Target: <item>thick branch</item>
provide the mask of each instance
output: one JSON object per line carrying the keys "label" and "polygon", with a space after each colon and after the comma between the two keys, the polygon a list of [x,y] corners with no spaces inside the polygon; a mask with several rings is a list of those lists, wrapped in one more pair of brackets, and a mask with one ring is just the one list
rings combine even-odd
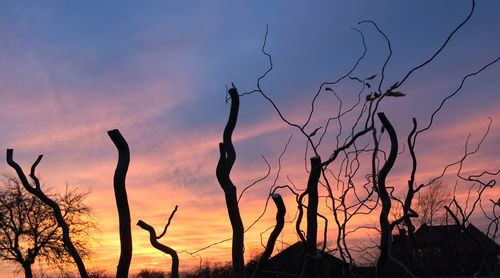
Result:
{"label": "thick branch", "polygon": [[408,277],[416,277],[403,263],[391,256],[391,240],[392,226],[389,222],[388,218],[391,207],[391,201],[390,196],[387,191],[386,182],[387,176],[394,165],[398,154],[398,142],[397,135],[391,123],[386,117],[384,113],[380,112],[376,114],[390,137],[390,153],[382,168],[377,175],[377,185],[378,193],[382,203],[382,209],[380,215],[381,240],[380,243],[380,255],[377,264],[377,277],[384,277],[384,269],[388,262],[392,262],[405,272]]}
{"label": "thick branch", "polygon": [[317,238],[318,196],[318,184],[322,169],[321,164],[321,159],[318,155],[311,158],[311,169],[307,185],[306,191],[308,196],[307,217],[307,234],[305,246],[305,250],[306,254],[301,275],[301,277],[310,277],[313,273],[311,258],[314,256],[317,250],[316,246],[317,244]]}
{"label": "thick branch", "polygon": [[119,218],[120,244],[121,248],[119,262],[117,268],[116,276],[120,278],[124,278],[128,277],[128,273],[132,256],[132,247],[131,224],[130,213],[125,185],[125,181],[130,159],[130,154],[128,145],[126,141],[118,130],[114,129],[107,132],[111,140],[112,140],[118,151],[118,160],[113,180],[116,204],[117,206]]}
{"label": "thick branch", "polygon": [[244,229],[239,210],[236,189],[230,178],[230,172],[235,161],[236,157],[235,151],[232,142],[232,136],[237,120],[239,105],[239,98],[237,90],[233,86],[228,92],[231,98],[231,108],[228,121],[224,130],[223,137],[223,142],[219,144],[220,156],[216,170],[217,179],[225,194],[226,205],[233,232],[232,241],[232,252],[233,276],[237,278],[245,278],[244,257]]}
{"label": "thick branch", "polygon": [[391,207],[391,200],[386,188],[386,177],[396,161],[398,149],[398,144],[397,135],[392,125],[386,117],[384,113],[377,113],[378,116],[384,128],[386,129],[391,141],[391,147],[389,156],[378,174],[378,179],[377,183],[378,187],[378,193],[382,203],[382,209],[380,215],[381,238],[380,247],[380,256],[377,262],[377,277],[382,277],[382,273],[390,253],[391,229],[388,219],[388,217]]}
{"label": "thick branch", "polygon": [[276,221],[276,225],[271,234],[269,238],[267,243],[266,248],[259,260],[254,271],[252,278],[256,278],[260,277],[263,270],[267,262],[273,251],[275,243],[281,231],[283,230],[285,221],[286,208],[283,201],[281,196],[278,194],[272,194],[272,198],[277,208]]}
{"label": "thick branch", "polygon": [[236,126],[239,108],[239,98],[238,93],[236,88],[229,89],[229,94],[231,97],[231,105],[229,117],[223,133],[223,143],[225,144],[226,154],[226,167],[228,172],[228,176],[231,170],[236,158],[236,153],[232,141],[232,134]]}
{"label": "thick branch", "polygon": [[303,243],[307,242],[306,241],[306,239],[300,227],[302,221],[303,215],[303,206],[302,201],[306,194],[307,194],[307,190],[300,194],[301,195],[297,198],[298,208],[298,214],[295,227],[296,231],[297,234]]}
{"label": "thick branch", "polygon": [[148,231],[150,235],[150,242],[153,247],[171,256],[172,260],[171,275],[172,278],[179,278],[179,274],[178,270],[179,266],[179,259],[176,251],[173,249],[169,247],[158,242],[157,239],[156,233],[153,227],[149,225],[141,220],[139,220],[137,224],[137,225],[143,229]]}
{"label": "thick branch", "polygon": [[457,226],[461,228],[465,228],[464,222],[463,224],[451,210],[448,206],[444,206],[444,207],[446,210],[454,220]]}
{"label": "thick branch", "polygon": [[317,220],[318,198],[318,182],[320,177],[321,171],[321,159],[318,155],[311,158],[311,170],[308,181],[307,187],[308,197],[307,220],[307,245],[306,250],[311,253],[315,252],[316,248],[317,240]]}

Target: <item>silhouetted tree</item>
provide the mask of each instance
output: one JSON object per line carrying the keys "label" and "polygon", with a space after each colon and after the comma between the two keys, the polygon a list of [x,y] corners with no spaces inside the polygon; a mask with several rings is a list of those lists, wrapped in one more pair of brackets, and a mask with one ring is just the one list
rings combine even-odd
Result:
{"label": "silhouetted tree", "polygon": [[225,194],[226,205],[233,233],[232,238],[232,254],[233,274],[235,278],[245,278],[244,255],[244,229],[239,210],[237,195],[237,190],[230,178],[230,173],[236,159],[236,153],[232,141],[232,134],[236,125],[239,107],[239,96],[237,90],[234,86],[228,91],[231,101],[231,107],[229,117],[223,133],[223,142],[219,143],[220,158],[219,159],[216,170],[216,176],[219,183]]}
{"label": "silhouetted tree", "polygon": [[[416,118],[412,118],[412,127],[405,144],[410,155],[411,165],[406,190],[397,190],[396,185],[388,183],[387,178],[399,158],[400,135],[381,108],[389,98],[405,97],[404,86],[414,73],[432,62],[443,50],[456,33],[468,22],[474,11],[476,1],[472,0],[472,7],[465,19],[452,30],[441,46],[424,61],[410,68],[400,76],[388,83],[386,73],[392,54],[391,41],[374,21],[360,21],[360,25],[373,27],[387,44],[388,53],[377,73],[368,77],[360,76],[356,70],[363,60],[367,51],[363,31],[354,28],[360,35],[364,51],[348,70],[338,78],[321,84],[313,95],[306,118],[301,122],[294,122],[283,113],[269,95],[261,86],[261,82],[273,68],[271,55],[266,52],[267,28],[262,51],[269,59],[269,67],[264,74],[257,79],[257,89],[239,95],[234,85],[228,92],[231,105],[229,117],[223,132],[223,139],[219,146],[220,155],[216,170],[217,180],[224,192],[226,205],[232,230],[232,276],[239,278],[245,278],[244,253],[244,235],[245,231],[239,210],[237,189],[229,176],[236,159],[236,153],[232,141],[232,135],[237,122],[240,96],[258,94],[270,103],[282,122],[295,129],[306,142],[304,160],[310,157],[311,164],[304,166],[309,178],[305,189],[298,189],[287,176],[289,184],[279,184],[275,181],[271,186],[263,214],[271,196],[278,207],[277,222],[263,254],[256,266],[254,277],[262,273],[266,263],[273,250],[276,239],[284,225],[284,205],[277,192],[281,190],[289,190],[296,198],[298,214],[295,220],[295,231],[305,247],[301,270],[293,276],[306,277],[321,276],[314,263],[327,253],[337,254],[343,261],[341,275],[354,275],[354,259],[347,239],[349,235],[361,229],[373,229],[378,231],[380,236],[376,275],[382,278],[395,269],[406,277],[414,277],[415,273],[391,253],[392,231],[399,224],[407,228],[409,240],[419,268],[426,269],[425,263],[420,260],[414,237],[415,228],[412,219],[419,217],[415,196],[425,190],[432,191],[433,183],[444,175],[449,166],[459,164],[460,168],[457,174],[459,179],[479,185],[477,197],[468,211],[455,198],[445,209],[463,231],[477,205],[481,206],[481,197],[484,191],[494,187],[495,179],[486,182],[481,180],[485,176],[498,176],[500,171],[488,171],[468,176],[460,176],[460,169],[465,158],[475,152],[468,152],[467,148],[463,159],[456,163],[446,166],[441,175],[426,183],[418,183],[416,179],[418,160],[415,151],[418,136],[431,128],[435,118],[447,101],[459,93],[466,81],[499,61],[499,56],[479,69],[464,76],[456,90],[446,96],[433,111],[427,124],[419,129]],[[127,143],[118,130],[112,130],[108,132],[119,153],[114,179],[115,196],[119,217],[121,252],[116,277],[127,277],[132,254],[132,241],[130,225],[130,214],[125,186],[125,182],[130,156]],[[30,185],[21,169],[12,159],[12,150],[7,151],[7,161],[16,171],[24,187],[52,207],[63,232],[64,243],[72,255],[79,268],[82,277],[87,277],[83,264],[70,240],[68,228],[62,217],[60,207],[41,191],[34,170],[41,157],[33,164],[31,175],[36,187]],[[142,221],[137,224],[149,232],[152,245],[172,256],[172,275],[177,275],[178,261],[176,251],[156,241],[164,235],[169,224],[170,218],[162,234],[157,237],[154,228]],[[379,213],[379,228],[361,224],[351,228],[353,218],[374,213]],[[328,108],[329,116],[316,121],[318,103],[321,96],[336,101],[336,105]],[[345,82],[354,82],[356,89],[353,102],[347,106],[337,92],[345,88]],[[499,221],[495,209],[500,202],[492,199],[493,207],[492,223],[496,223],[495,236]],[[328,215],[324,216],[318,212],[319,197],[324,199]],[[327,234],[329,220],[333,220],[337,233],[332,237]],[[422,216],[432,224],[434,218],[434,208],[441,206],[433,203],[429,216]],[[324,220],[322,240],[318,238],[318,217]],[[389,220],[395,204],[401,209],[401,213]],[[304,214],[306,208],[307,232],[301,226]],[[226,266],[222,275],[229,275],[231,269]],[[428,277],[434,276],[430,271],[424,270]],[[199,269],[206,272],[210,275],[210,268]],[[335,244],[334,248],[327,249],[327,244]],[[426,202],[422,196],[421,205]],[[335,125],[339,128],[332,132]],[[328,242],[329,237],[335,242]],[[456,210],[452,212],[452,204]]]}
{"label": "silhouetted tree", "polygon": [[30,178],[34,181],[34,186],[29,183],[22,169],[13,159],[13,149],[7,149],[7,163],[16,171],[17,175],[23,186],[28,192],[34,195],[42,201],[46,205],[50,207],[56,219],[58,225],[62,231],[62,240],[66,249],[70,254],[77,266],[80,274],[82,278],[88,278],[88,274],[80,255],[73,243],[70,236],[70,229],[68,224],[65,220],[60,205],[42,191],[39,180],[35,173],[36,168],[43,156],[39,155],[37,159],[32,165],[30,173]]}
{"label": "silhouetted tree", "polygon": [[[386,179],[399,156],[398,149],[398,133],[381,109],[383,103],[392,98],[405,97],[404,86],[416,72],[432,62],[443,50],[459,30],[470,20],[475,8],[475,1],[473,0],[471,9],[465,18],[449,34],[441,46],[424,61],[410,68],[395,80],[388,83],[386,73],[392,54],[391,42],[387,36],[374,21],[360,21],[360,25],[373,27],[387,44],[388,53],[379,72],[368,77],[357,76],[356,70],[365,56],[367,49],[362,31],[354,28],[361,36],[364,51],[348,71],[333,81],[323,82],[313,95],[305,118],[302,122],[292,121],[266,91],[261,87],[261,82],[273,68],[272,56],[265,49],[268,32],[267,28],[262,51],[269,60],[269,68],[257,80],[257,88],[240,96],[258,94],[266,100],[276,112],[281,121],[297,131],[307,141],[304,161],[307,157],[318,158],[319,166],[306,167],[310,181],[314,172],[319,170],[318,182],[325,191],[326,207],[331,211],[331,215],[323,216],[318,213],[315,194],[308,185],[305,190],[297,189],[290,179],[287,180],[294,186],[273,184],[271,190],[287,189],[297,196],[298,216],[295,221],[297,236],[307,244],[309,253],[317,248],[317,217],[324,218],[326,226],[329,218],[333,220],[337,229],[334,237],[336,244],[332,249],[349,267],[344,271],[352,273],[353,259],[346,237],[359,229],[377,229],[366,224],[348,230],[350,223],[355,217],[367,215],[378,209],[380,230],[380,254],[377,265],[377,277],[383,277],[389,271],[397,270],[407,276],[416,276],[405,265],[391,254],[392,231],[398,225],[406,225],[412,246],[418,261],[418,250],[413,241],[414,224],[412,219],[419,216],[414,202],[419,191],[430,186],[432,182],[419,184],[416,180],[418,160],[415,151],[418,136],[424,133],[432,127],[435,118],[447,101],[458,94],[467,80],[480,73],[499,61],[500,57],[495,58],[480,68],[464,76],[456,90],[447,95],[433,111],[427,124],[419,128],[414,117],[411,131],[407,137],[407,148],[410,154],[411,164],[407,188],[402,192],[403,198],[396,195],[403,190],[396,190],[396,185],[386,183]],[[346,87],[344,82],[354,82],[359,88],[352,105],[346,105],[338,92]],[[338,102],[327,111],[333,114],[318,120],[318,105],[321,99],[322,106],[330,98]],[[307,235],[303,233],[300,226],[303,214],[304,200],[307,195]],[[394,202],[403,210],[394,220],[388,220]],[[326,248],[327,236],[325,227],[322,250]],[[370,169],[367,174],[360,177],[363,173],[360,165]],[[500,172],[486,172],[480,175],[498,175]],[[330,132],[335,123],[339,127],[336,131]],[[309,271],[306,263],[302,273]],[[419,266],[425,269],[425,264],[419,261]],[[490,188],[495,184],[491,184],[482,188]],[[428,271],[426,276],[433,276]],[[322,162],[319,157],[325,158]]]}
{"label": "silhouetted tree", "polygon": [[[115,198],[117,205],[119,217],[120,237],[121,251],[116,276],[122,278],[127,278],[132,254],[132,242],[130,222],[130,214],[125,185],[125,179],[130,159],[128,144],[117,129],[108,131],[109,136],[115,145],[118,151],[118,162],[116,168],[113,182],[115,191]],[[42,191],[38,177],[35,174],[35,169],[43,157],[41,154],[31,167],[30,178],[34,181],[34,186],[29,183],[22,169],[13,159],[13,149],[7,149],[7,162],[16,172],[24,188],[39,199],[45,204],[50,207],[57,221],[58,226],[62,229],[62,239],[65,248],[70,254],[77,265],[81,277],[85,278],[89,277],[82,259],[70,237],[70,228],[68,224],[65,220],[60,205],[48,196]]]}
{"label": "silhouetted tree", "polygon": [[[13,176],[6,175],[0,186],[0,260],[19,263],[22,267],[26,277],[32,277],[31,265],[41,259],[51,266],[58,266],[62,271],[71,261],[71,257],[64,247],[61,230],[52,213],[52,209],[42,202],[35,196],[30,194],[23,189],[18,179]],[[88,244],[89,237],[95,227],[90,214],[91,210],[84,202],[89,192],[80,192],[75,189],[66,189],[65,194],[51,194],[49,198],[60,204],[63,218],[69,226],[70,233],[77,236],[74,244],[82,256],[87,256],[90,252]]]}
{"label": "silhouetted tree", "polygon": [[[317,232],[318,194],[318,184],[321,173],[321,159],[318,155],[311,158],[311,169],[306,189],[301,197],[307,195],[308,199],[307,212],[307,231],[306,238],[301,237],[306,245],[304,265],[302,270],[301,277],[312,277],[313,273],[312,262],[312,258],[315,254],[317,249]],[[296,227],[298,234],[302,236],[302,232],[300,230],[300,221],[302,217],[302,213],[300,212]],[[299,200],[300,211],[302,211],[302,205]]]}
{"label": "silhouetted tree", "polygon": [[132,256],[132,247],[131,224],[130,213],[125,184],[126,173],[127,173],[130,160],[130,153],[128,145],[118,129],[108,131],[108,134],[118,151],[118,160],[113,181],[115,197],[119,218],[120,250],[120,256],[117,268],[116,277],[121,278],[127,278]]}
{"label": "silhouetted tree", "polygon": [[443,224],[445,221],[445,216],[446,212],[444,206],[450,202],[452,198],[452,191],[441,181],[437,181],[430,184],[429,186],[422,190],[420,192],[417,199],[417,211],[419,215],[421,224],[426,224],[431,226],[434,224]]}

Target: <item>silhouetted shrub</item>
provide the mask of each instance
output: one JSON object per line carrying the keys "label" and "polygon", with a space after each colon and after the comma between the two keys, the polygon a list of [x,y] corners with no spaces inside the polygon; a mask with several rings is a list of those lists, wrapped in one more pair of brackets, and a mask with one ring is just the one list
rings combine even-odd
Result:
{"label": "silhouetted shrub", "polygon": [[[185,278],[233,278],[232,271],[232,266],[231,262],[221,263],[216,263],[206,262],[196,270],[185,273],[182,277]],[[245,266],[248,278],[252,274],[256,264],[261,254],[259,253],[255,253]]]}
{"label": "silhouetted shrub", "polygon": [[137,276],[139,278],[166,278],[167,276],[166,272],[160,271],[145,269],[144,269],[140,271]]}
{"label": "silhouetted shrub", "polygon": [[187,278],[232,278],[232,263],[228,262],[222,264],[220,263],[213,263],[207,262],[201,266],[196,270],[187,273],[182,277]]}
{"label": "silhouetted shrub", "polygon": [[114,277],[110,274],[106,272],[108,271],[97,269],[93,269],[88,271],[89,277],[90,278],[111,278]]}

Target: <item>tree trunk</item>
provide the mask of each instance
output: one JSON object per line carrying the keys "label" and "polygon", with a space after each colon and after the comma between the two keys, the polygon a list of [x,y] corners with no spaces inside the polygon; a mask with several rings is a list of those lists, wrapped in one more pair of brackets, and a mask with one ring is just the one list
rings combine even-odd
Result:
{"label": "tree trunk", "polygon": [[286,208],[283,201],[281,196],[277,193],[272,195],[272,198],[277,208],[276,220],[276,224],[269,238],[265,249],[262,255],[257,263],[255,270],[251,277],[256,278],[260,277],[265,266],[267,262],[273,251],[275,243],[279,235],[284,228],[285,220]]}
{"label": "tree trunk", "polygon": [[321,172],[321,159],[319,156],[315,156],[310,159],[311,161],[311,169],[307,185],[306,191],[308,196],[307,217],[307,235],[305,249],[305,258],[302,271],[300,277],[312,277],[314,269],[314,263],[312,259],[315,255],[317,248],[317,225],[318,193],[318,184]]}
{"label": "tree trunk", "polygon": [[236,158],[236,155],[234,147],[232,143],[232,134],[236,125],[239,107],[239,96],[237,90],[233,86],[228,92],[231,98],[231,107],[229,117],[223,133],[223,142],[219,143],[220,156],[216,170],[217,179],[224,192],[225,196],[226,205],[233,233],[232,240],[232,253],[233,277],[238,278],[245,278],[244,257],[244,229],[239,210],[236,191],[236,188],[231,180],[229,175]]}
{"label": "tree trunk", "polygon": [[383,277],[382,274],[387,262],[391,255],[391,234],[392,230],[388,218],[391,207],[391,202],[390,197],[387,191],[385,182],[388,174],[396,161],[398,149],[398,142],[396,133],[393,127],[386,117],[384,113],[377,113],[378,116],[384,128],[386,129],[391,141],[389,156],[378,174],[377,185],[378,193],[382,204],[382,208],[379,219],[381,232],[380,251],[380,256],[377,262],[377,277]]}
{"label": "tree trunk", "polygon": [[118,161],[113,179],[115,196],[117,208],[118,209],[119,221],[120,243],[121,249],[119,261],[117,268],[116,277],[121,278],[127,278],[132,256],[132,248],[131,225],[130,213],[125,185],[125,181],[130,159],[130,154],[128,144],[119,131],[118,129],[108,131],[109,136],[115,145],[118,151]]}
{"label": "tree trunk", "polygon": [[33,277],[31,268],[31,264],[26,262],[22,262],[21,264],[23,268],[25,275],[26,278],[31,278]]}
{"label": "tree trunk", "polygon": [[318,184],[321,172],[321,159],[318,155],[311,158],[311,172],[309,176],[307,187],[308,197],[307,220],[307,246],[306,248],[308,252],[312,253],[316,251],[317,239],[317,226],[318,194]]}

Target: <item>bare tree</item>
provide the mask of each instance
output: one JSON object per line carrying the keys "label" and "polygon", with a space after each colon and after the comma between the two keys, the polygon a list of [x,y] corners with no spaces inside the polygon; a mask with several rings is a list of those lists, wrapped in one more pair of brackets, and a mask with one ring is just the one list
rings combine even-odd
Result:
{"label": "bare tree", "polygon": [[[353,266],[353,257],[349,249],[347,237],[363,226],[348,228],[352,219],[366,215],[380,208],[380,244],[381,252],[378,262],[378,277],[384,276],[389,264],[394,265],[407,276],[415,276],[406,266],[391,254],[392,230],[399,225],[405,225],[412,241],[414,229],[412,218],[418,217],[415,199],[420,190],[431,185],[423,183],[419,185],[416,180],[418,158],[415,152],[417,137],[431,128],[435,118],[447,101],[459,93],[467,80],[480,73],[499,61],[500,57],[495,58],[479,69],[464,76],[457,89],[445,97],[431,115],[429,123],[418,129],[416,118],[413,119],[413,127],[407,138],[407,145],[411,158],[411,165],[407,188],[402,197],[396,195],[396,185],[386,184],[386,179],[399,156],[398,147],[398,134],[380,108],[388,98],[405,97],[404,85],[412,76],[439,56],[454,36],[471,18],[477,3],[473,0],[469,13],[449,34],[441,46],[424,61],[412,67],[399,78],[388,83],[386,73],[392,54],[391,41],[374,21],[362,21],[358,24],[372,26],[387,43],[388,54],[379,72],[368,77],[357,76],[355,71],[365,56],[367,49],[362,31],[354,28],[361,36],[364,51],[347,72],[338,78],[321,84],[312,97],[306,117],[302,122],[292,121],[279,107],[270,94],[263,89],[261,82],[273,68],[272,56],[265,49],[268,32],[267,28],[261,52],[269,59],[269,68],[257,80],[257,88],[241,95],[258,94],[268,101],[281,121],[297,131],[306,141],[304,160],[308,157],[322,157],[327,158],[319,164],[320,173],[318,182],[321,186],[319,196],[325,200],[324,204],[332,213],[325,218],[333,220],[336,228],[336,246],[330,249],[332,253],[338,254],[343,261]],[[308,193],[309,186],[304,190],[299,190],[297,200],[299,213],[295,223],[297,235],[304,242],[315,242],[316,234],[308,225],[307,235],[303,234],[300,226],[303,214],[303,200]],[[325,102],[329,97],[337,101],[328,111],[334,111],[331,117],[319,120],[313,119],[320,101]],[[345,88],[345,82],[354,82],[359,85],[355,99],[347,104],[340,96],[339,91]],[[307,197],[313,206],[308,211],[308,223],[315,223],[317,217],[322,217],[316,212],[314,198]],[[389,217],[394,202],[403,210],[400,215],[390,222]],[[371,170],[361,178],[361,165],[368,166]],[[278,185],[274,183],[271,189],[284,188],[292,189],[287,185]],[[310,177],[317,167],[305,167]],[[327,238],[325,231],[322,250],[325,250]],[[338,129],[332,132],[335,123]],[[384,138],[384,132],[390,136]],[[413,244],[415,252],[418,248]],[[346,128],[346,122],[351,123]],[[431,221],[435,220],[434,213]],[[366,183],[359,183],[364,179]],[[365,98],[360,97],[365,93]]]}
{"label": "bare tree", "polygon": [[417,202],[417,211],[419,215],[421,224],[426,224],[431,226],[435,224],[443,224],[445,221],[446,212],[444,206],[448,204],[451,200],[452,191],[441,181],[439,180],[430,184],[424,189],[419,192]]}
{"label": "bare tree", "polygon": [[[32,277],[32,271],[31,266],[38,260],[44,260],[48,265],[57,267],[64,270],[71,261],[71,257],[64,247],[61,230],[50,208],[35,196],[30,194],[23,189],[18,179],[13,176],[6,175],[0,188],[0,259],[9,262],[15,262],[21,265],[26,277]],[[90,236],[96,225],[90,216],[91,210],[84,202],[89,192],[81,192],[74,189],[67,189],[63,194],[50,194],[50,198],[61,205],[62,215],[69,227],[70,233],[77,236],[74,242],[76,248],[82,256],[88,256],[90,252],[89,245]]]}
{"label": "bare tree", "polygon": [[13,159],[13,149],[7,149],[7,163],[16,171],[17,175],[23,186],[28,192],[34,195],[42,201],[46,205],[50,207],[56,219],[58,225],[62,231],[62,238],[65,248],[70,254],[77,266],[81,277],[88,278],[88,274],[84,264],[79,253],[70,237],[70,229],[68,224],[65,220],[60,205],[44,193],[41,188],[39,180],[35,173],[36,168],[43,156],[39,155],[37,159],[32,165],[30,173],[30,177],[33,181],[35,185],[34,186],[29,183],[22,169]]}
{"label": "bare tree", "polygon": [[[113,183],[114,181],[115,197],[119,215],[120,237],[121,251],[116,276],[119,277],[128,277],[128,273],[132,254],[132,242],[130,222],[130,213],[125,185],[125,179],[130,159],[128,144],[117,129],[108,131],[109,136],[118,150],[118,162],[116,168]],[[70,228],[67,222],[65,221],[61,207],[56,201],[42,191],[38,177],[35,174],[35,169],[43,157],[41,154],[31,167],[30,178],[34,181],[34,186],[29,183],[22,169],[13,159],[13,149],[7,149],[7,162],[16,172],[24,188],[39,199],[46,205],[50,207],[57,221],[57,225],[62,229],[62,239],[65,248],[70,254],[77,265],[81,277],[85,278],[89,277],[84,264],[79,253],[70,237]],[[67,202],[64,204],[71,204]]]}
{"label": "bare tree", "polygon": [[[490,119],[487,129],[482,137],[475,147],[471,150],[469,144],[470,134],[466,141],[464,154],[458,161],[448,164],[438,178],[443,177],[451,166],[458,166],[458,170],[455,174],[458,180],[454,190],[459,184],[458,182],[468,185],[468,189],[467,198],[462,202],[458,201],[454,193],[452,199],[444,207],[459,231],[463,232],[475,245],[479,253],[476,259],[482,260],[481,264],[474,271],[474,275],[479,275],[486,270],[487,274],[493,274],[498,263],[498,254],[493,254],[489,253],[484,249],[483,240],[474,235],[476,229],[472,224],[470,220],[477,208],[480,207],[487,220],[491,221],[488,227],[486,234],[492,236],[491,238],[494,242],[498,225],[498,218],[495,212],[498,203],[490,199],[492,204],[493,218],[489,217],[485,211],[481,203],[482,197],[485,192],[494,188],[496,184],[496,177],[500,175],[500,168],[493,171],[483,171],[479,173],[466,175],[462,173],[463,164],[469,157],[477,153],[488,134],[491,126],[492,120]],[[459,240],[458,233],[454,242]],[[494,225],[494,231],[491,235],[491,230]]]}
{"label": "bare tree", "polygon": [[[313,95],[306,118],[301,122],[294,122],[283,113],[269,95],[261,86],[261,81],[273,68],[271,55],[266,52],[267,28],[262,51],[269,59],[269,68],[257,81],[257,89],[240,95],[234,86],[228,90],[231,106],[228,120],[223,133],[223,141],[219,145],[220,155],[216,170],[217,179],[224,192],[227,210],[232,229],[232,265],[234,277],[242,278],[246,276],[244,262],[244,233],[256,223],[245,230],[239,211],[237,189],[229,176],[236,159],[236,153],[232,141],[232,135],[237,121],[240,96],[258,94],[268,101],[284,123],[293,128],[305,139],[304,166],[309,178],[305,189],[297,189],[291,179],[287,180],[293,185],[272,183],[266,203],[280,189],[288,189],[296,196],[298,217],[294,220],[297,237],[306,245],[301,277],[310,277],[314,271],[310,258],[317,255],[321,257],[326,253],[338,255],[343,260],[344,274],[353,272],[354,258],[349,247],[348,238],[354,232],[367,226],[351,227],[352,219],[379,211],[380,253],[377,263],[377,277],[385,276],[389,265],[394,265],[408,276],[415,276],[405,265],[391,254],[392,230],[399,225],[406,226],[412,243],[414,227],[411,219],[419,216],[415,207],[426,203],[431,207],[421,212],[423,218],[431,225],[436,219],[436,212],[442,204],[430,200],[439,196],[433,188],[433,182],[417,185],[416,176],[418,159],[415,153],[415,146],[418,136],[431,128],[435,116],[442,108],[446,101],[458,93],[467,79],[480,73],[500,59],[496,58],[480,69],[465,76],[457,90],[445,97],[432,114],[429,124],[417,130],[417,122],[413,118],[413,127],[406,141],[412,162],[407,189],[402,198],[396,194],[396,185],[386,183],[399,155],[398,134],[380,107],[387,99],[406,95],[400,90],[413,74],[434,60],[443,50],[454,35],[470,19],[476,3],[472,0],[472,9],[468,15],[449,35],[441,46],[425,61],[411,68],[395,81],[386,83],[386,70],[392,55],[391,41],[374,21],[360,21],[360,25],[373,27],[387,42],[388,53],[379,72],[368,77],[357,76],[356,69],[365,56],[367,49],[362,31],[353,29],[361,35],[363,52],[350,68],[341,76],[335,80],[322,83]],[[115,197],[119,215],[121,252],[116,277],[127,277],[132,254],[132,241],[130,225],[130,214],[125,186],[125,179],[130,158],[128,145],[117,129],[107,132],[118,150],[118,161],[114,178]],[[31,177],[35,181],[36,187],[30,185],[19,166],[12,161],[12,149],[7,154],[9,164],[17,171],[24,187],[50,205],[53,201],[41,192],[38,180],[34,175],[34,170],[41,157],[33,164]],[[319,99],[325,95],[338,101],[328,118],[317,121],[312,119],[317,113]],[[150,232],[151,243],[157,248],[170,254],[173,259],[173,270],[178,267],[178,259],[175,251],[156,242],[164,233],[158,237],[153,227],[141,221],[137,224]],[[274,243],[283,224],[280,216],[259,265],[259,272],[272,252]],[[354,82],[357,89],[353,101],[347,106],[337,92],[346,86],[344,82]],[[469,176],[466,180],[479,182],[483,189],[494,187],[492,183],[482,183],[478,180],[484,173],[477,176]],[[318,217],[324,220],[324,230],[321,247],[318,237]],[[83,264],[77,253],[73,257],[79,268],[82,277],[87,277]],[[336,232],[331,242],[327,234],[329,221],[333,221]],[[393,219],[388,220],[395,203],[403,211]],[[65,244],[73,256],[69,234],[63,228]],[[304,214],[306,208],[307,232],[303,231],[301,225]],[[318,208],[322,204],[330,212],[325,216],[321,215]],[[415,195],[420,193],[419,203],[415,204]],[[498,218],[493,210],[494,217],[492,221],[498,223]],[[431,192],[428,199],[422,189]],[[461,212],[460,205],[455,200],[454,204]],[[463,218],[462,225],[468,220],[469,215]],[[412,247],[416,251],[418,247],[413,243]],[[335,245],[327,251],[327,245]],[[311,160],[310,166],[306,158]]]}

